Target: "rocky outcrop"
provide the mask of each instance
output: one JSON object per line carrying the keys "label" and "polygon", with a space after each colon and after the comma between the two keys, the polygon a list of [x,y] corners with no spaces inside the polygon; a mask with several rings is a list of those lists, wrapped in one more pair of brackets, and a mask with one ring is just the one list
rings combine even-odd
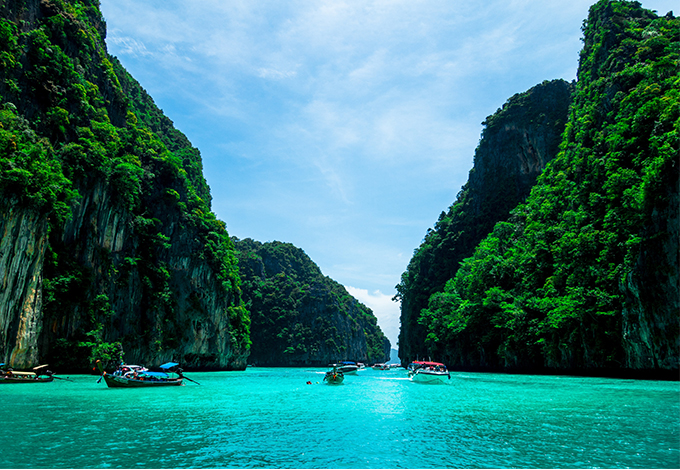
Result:
{"label": "rocky outcrop", "polygon": [[544,82],[523,93],[515,94],[493,115],[488,117],[482,124],[486,126],[482,133],[479,145],[475,152],[473,167],[469,174],[466,212],[492,226],[498,220],[498,214],[505,214],[526,198],[546,164],[557,154],[566,122],[574,85],[562,80]]}
{"label": "rocky outcrop", "polygon": [[0,298],[0,352],[4,352],[0,357],[0,361],[18,368],[25,368],[37,365],[39,358],[37,346],[42,324],[42,271],[48,226],[46,216],[35,211],[21,207],[14,201],[9,201],[4,207],[0,206],[0,275],[1,279]]}
{"label": "rocky outcrop", "polygon": [[211,213],[209,189],[202,174],[201,154],[167,119],[135,80],[105,51],[105,25],[97,2],[30,0],[0,3],[1,38],[0,105],[0,206],[1,210],[0,273],[3,284],[0,300],[0,360],[14,367],[26,367],[47,361],[57,371],[89,371],[94,359],[116,360],[121,347],[125,360],[154,366],[169,360],[180,361],[185,369],[244,369],[248,352],[248,314],[241,302],[236,258],[224,224]]}
{"label": "rocky outcrop", "polygon": [[525,200],[545,165],[557,155],[562,133],[566,123],[574,85],[562,80],[544,82],[523,93],[514,95],[495,113],[482,123],[485,127],[474,157],[474,163],[467,182],[448,211],[441,214],[434,230],[430,229],[411,260],[397,287],[397,297],[401,302],[401,327],[399,339],[399,355],[404,363],[419,357],[427,357],[428,352],[425,346],[425,327],[419,320],[422,309],[426,308],[431,295],[442,290],[446,282],[454,277],[462,260],[470,256],[477,245],[492,229],[496,222],[508,219],[509,211]]}
{"label": "rocky outcrop", "polygon": [[[514,168],[498,158],[479,178],[493,193],[470,198],[480,165],[479,152],[495,141],[490,130],[513,130],[517,127],[491,117],[487,124],[468,185],[448,214],[442,214],[435,230],[427,235],[400,287],[414,306],[412,286],[420,286],[430,300],[417,318],[417,325],[428,334],[421,343],[405,345],[411,353],[419,345],[454,368],[537,373],[559,373],[677,379],[680,362],[680,261],[679,257],[680,171],[677,126],[679,115],[677,53],[671,46],[680,34],[680,21],[670,13],[662,17],[633,1],[601,0],[592,6],[583,27],[584,47],[580,54],[578,80],[557,155],[545,167],[524,203],[513,209],[509,218],[496,224],[441,289],[431,294],[426,291],[429,279],[438,279],[426,269],[444,270],[434,259],[452,246],[442,234],[453,233],[452,241],[467,230],[484,229],[485,204],[514,193],[512,181],[503,181],[504,169],[494,173],[494,167]],[[525,148],[515,156],[516,169],[530,168],[538,141],[521,133],[515,137]],[[407,323],[408,341],[415,336]],[[478,223],[473,220],[478,213],[484,216]],[[496,187],[505,187],[498,198]],[[472,220],[472,226],[457,222]]]}
{"label": "rocky outcrop", "polygon": [[384,362],[389,360],[390,344],[380,329],[371,310],[349,295],[343,286],[323,275],[318,267],[302,250],[287,243],[276,242],[262,243],[249,239],[235,241],[243,280],[243,296],[251,313],[251,336],[252,340],[250,364],[264,366],[323,366],[342,360],[349,360],[367,363]]}
{"label": "rocky outcrop", "polygon": [[[101,340],[106,343],[121,343],[128,362],[156,365],[172,360],[181,362],[185,369],[245,369],[248,349],[232,335],[234,329],[230,323],[229,311],[239,304],[237,295],[224,289],[213,270],[202,255],[201,234],[182,223],[183,214],[169,206],[156,206],[154,212],[159,218],[151,220],[134,215],[113,201],[111,188],[100,182],[84,194],[73,210],[73,216],[65,225],[58,239],[52,238],[52,249],[75,266],[83,282],[69,284],[61,291],[51,293],[57,298],[46,305],[45,320],[46,328],[41,338],[39,355],[68,369],[82,369],[87,363],[64,358],[67,354],[61,345],[77,349],[77,344],[89,341],[83,334],[101,327]],[[72,272],[63,267],[52,274],[52,280],[71,276]],[[162,243],[149,243],[148,237],[158,238]]]}
{"label": "rocky outcrop", "polygon": [[677,370],[680,360],[680,258],[680,199],[677,182],[680,180],[676,177],[672,184],[668,186],[666,203],[654,210],[652,218],[642,237],[648,241],[637,258],[634,269],[625,277],[620,289],[626,297],[622,314],[622,336],[625,359],[623,367],[634,370]]}

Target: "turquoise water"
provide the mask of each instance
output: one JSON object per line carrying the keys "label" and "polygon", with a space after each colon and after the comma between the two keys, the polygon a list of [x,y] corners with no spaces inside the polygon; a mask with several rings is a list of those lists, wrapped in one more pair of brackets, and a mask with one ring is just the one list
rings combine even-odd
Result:
{"label": "turquoise water", "polygon": [[0,386],[4,414],[1,468],[179,468],[265,467],[270,468],[585,468],[595,467],[680,468],[680,382],[669,382],[554,376],[454,373],[447,385],[425,385],[408,382],[405,371],[362,371],[356,376],[347,376],[342,386],[323,385],[323,369],[250,368],[244,372],[195,373],[187,375],[201,384],[159,389],[109,389],[94,376],[71,376],[72,382]]}

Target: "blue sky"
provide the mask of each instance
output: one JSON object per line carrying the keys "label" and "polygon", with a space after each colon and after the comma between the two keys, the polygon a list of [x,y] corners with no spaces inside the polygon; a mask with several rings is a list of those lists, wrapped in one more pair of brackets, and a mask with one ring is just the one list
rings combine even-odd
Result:
{"label": "blue sky", "polygon": [[[413,253],[441,213],[451,205],[468,176],[484,120],[512,96],[548,79],[576,79],[582,25],[592,0],[368,0],[364,1],[156,0],[100,0],[107,24],[109,53],[116,56],[202,154],[205,176],[211,188],[213,212],[226,223],[230,235],[262,241],[287,241],[306,251],[326,275],[345,285],[351,294],[373,309],[384,332],[396,348],[399,325],[399,305],[390,300]],[[649,0],[642,6],[665,14],[676,0]]]}

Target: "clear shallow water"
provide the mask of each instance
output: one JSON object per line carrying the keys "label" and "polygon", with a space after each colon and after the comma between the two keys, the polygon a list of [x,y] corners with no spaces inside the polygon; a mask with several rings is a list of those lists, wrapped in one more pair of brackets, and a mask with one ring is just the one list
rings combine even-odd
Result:
{"label": "clear shallow water", "polygon": [[265,467],[270,468],[567,468],[680,468],[680,382],[637,381],[616,379],[461,373],[453,373],[448,385],[425,385],[408,382],[405,371],[362,371],[356,376],[347,376],[342,386],[323,385],[323,369],[250,368],[244,372],[195,373],[187,375],[202,384],[160,389],[109,389],[94,376],[71,376],[72,382],[60,381],[44,384],[0,386],[5,420],[0,429],[2,448],[1,468],[181,468]]}

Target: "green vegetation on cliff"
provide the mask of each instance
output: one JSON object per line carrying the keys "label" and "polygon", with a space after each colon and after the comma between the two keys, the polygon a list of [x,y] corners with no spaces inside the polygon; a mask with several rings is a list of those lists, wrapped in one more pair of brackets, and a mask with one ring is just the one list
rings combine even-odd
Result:
{"label": "green vegetation on cliff", "polygon": [[583,28],[584,39],[575,94],[559,155],[548,164],[526,202],[513,210],[510,220],[498,223],[440,292],[430,295],[428,308],[421,311],[419,321],[427,330],[426,347],[430,353],[456,367],[499,369],[607,371],[627,369],[678,370],[680,343],[678,319],[678,197],[680,133],[680,20],[669,14],[661,18],[634,2],[602,0],[592,7]]}
{"label": "green vegetation on cliff", "polygon": [[319,268],[303,251],[289,243],[276,242],[262,243],[249,239],[235,241],[242,279],[243,298],[251,315],[251,329],[252,347],[249,362],[258,365],[324,365],[340,360],[353,360],[370,363],[388,361],[391,345],[380,329],[371,310],[352,297],[343,286],[322,274]]}
{"label": "green vegetation on cliff", "polygon": [[467,183],[458,194],[456,202],[446,212],[442,212],[434,228],[429,230],[410,261],[397,286],[397,297],[401,302],[401,325],[399,348],[401,359],[425,357],[430,353],[424,342],[428,333],[425,324],[419,320],[422,310],[428,306],[428,300],[431,295],[444,289],[445,283],[455,275],[463,259],[471,256],[476,246],[492,229],[496,222],[507,219],[511,209],[524,200],[547,162],[556,155],[567,118],[573,85],[561,80],[553,80],[536,86],[526,92],[513,96],[496,113],[485,120],[481,139],[475,153],[474,164]]}
{"label": "green vegetation on cliff", "polygon": [[[1,0],[0,5],[0,210],[18,207],[41,214],[48,220],[48,241],[43,276],[42,334],[38,343],[41,359],[50,361],[55,368],[84,370],[95,356],[117,351],[119,342],[140,359],[152,360],[170,355],[199,367],[243,367],[249,344],[249,317],[240,300],[240,282],[233,245],[222,222],[210,211],[210,192],[203,175],[200,155],[116,59],[106,54],[105,25],[97,0]],[[219,359],[203,345],[190,345],[196,327],[210,344],[223,342],[224,333],[232,355],[241,359]],[[16,331],[10,325],[2,335],[0,359],[8,360]],[[190,268],[204,276],[191,287],[185,277]],[[208,301],[196,292],[210,285]],[[2,324],[11,325],[17,312],[2,312],[10,318]],[[214,324],[206,334],[206,317]],[[207,265],[208,274],[199,266]]]}

